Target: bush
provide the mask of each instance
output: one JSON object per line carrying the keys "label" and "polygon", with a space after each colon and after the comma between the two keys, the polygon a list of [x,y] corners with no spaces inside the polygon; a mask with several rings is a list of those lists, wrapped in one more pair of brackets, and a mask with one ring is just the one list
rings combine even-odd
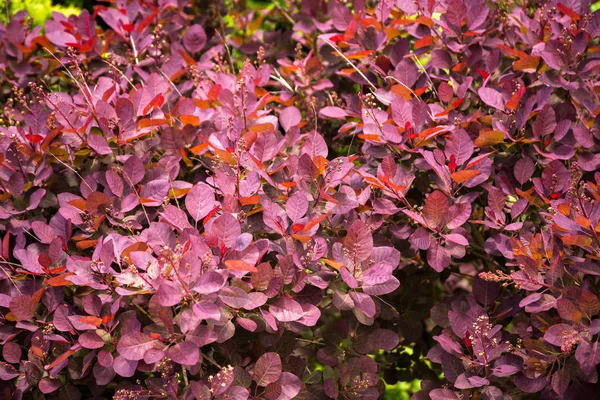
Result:
{"label": "bush", "polygon": [[55,12],[42,28],[31,26],[24,11],[0,28],[0,104],[4,105],[0,133],[0,226],[3,231],[0,264],[0,388],[3,398],[230,399],[383,398],[386,386],[413,392],[414,399],[594,398],[598,376],[600,241],[600,126],[598,92],[600,12],[589,12],[589,2],[486,1],[481,0],[345,2],[301,0],[271,3],[121,0],[67,17]]}

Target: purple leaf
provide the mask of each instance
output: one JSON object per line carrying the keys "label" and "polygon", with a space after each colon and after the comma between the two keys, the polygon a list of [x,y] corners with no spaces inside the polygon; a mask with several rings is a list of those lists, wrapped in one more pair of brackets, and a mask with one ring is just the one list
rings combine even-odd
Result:
{"label": "purple leaf", "polygon": [[89,349],[95,349],[102,348],[105,344],[101,337],[94,332],[85,332],[80,335],[78,340],[82,347]]}
{"label": "purple leaf", "polygon": [[186,208],[191,217],[197,222],[201,220],[209,214],[219,203],[215,201],[214,190],[206,184],[202,183],[198,183],[191,188],[185,199]]}
{"label": "purple leaf", "polygon": [[504,111],[505,107],[505,102],[503,97],[501,93],[491,88],[483,87],[478,90],[479,96],[484,103],[488,105],[501,111]]}
{"label": "purple leaf", "polygon": [[214,293],[218,291],[223,287],[225,283],[225,279],[223,275],[217,272],[213,271],[207,271],[201,275],[192,290],[199,294],[207,294]]}
{"label": "purple leaf", "polygon": [[194,343],[190,341],[184,341],[178,343],[171,347],[166,351],[166,355],[175,362],[186,366],[195,365],[200,359],[200,354],[199,347]]}
{"label": "purple leaf", "polygon": [[284,109],[281,113],[279,119],[281,125],[283,129],[287,132],[290,128],[298,125],[301,121],[302,117],[300,112],[297,107],[292,106]]}
{"label": "purple leaf", "polygon": [[136,361],[144,358],[144,353],[155,346],[159,343],[157,339],[154,339],[143,333],[139,332],[135,332],[121,338],[117,345],[117,352],[128,360]]}
{"label": "purple leaf", "polygon": [[288,199],[286,205],[286,209],[287,215],[295,224],[305,215],[308,210],[308,200],[305,195],[301,192],[297,192]]}
{"label": "purple leaf", "polygon": [[533,161],[528,157],[523,157],[518,160],[515,164],[513,172],[516,179],[522,185],[530,179],[533,174],[535,167]]}
{"label": "purple leaf", "polygon": [[202,50],[205,46],[207,41],[207,37],[205,32],[202,26],[198,24],[194,24],[187,29],[183,37],[183,43],[187,50],[192,53],[196,53]]}
{"label": "purple leaf", "polygon": [[425,202],[424,211],[423,213],[425,221],[430,227],[440,227],[445,224],[449,209],[448,199],[443,193],[439,191],[435,191],[428,196]]}
{"label": "purple leaf", "polygon": [[367,226],[361,221],[357,219],[351,226],[344,240],[344,245],[348,251],[351,258],[360,261],[364,261],[370,257],[373,247],[373,239],[372,234],[368,226]]}
{"label": "purple leaf", "polygon": [[280,356],[276,353],[270,352],[262,355],[255,363],[253,373],[253,379],[259,387],[264,387],[271,383],[276,382],[280,377],[282,373],[282,364]]}
{"label": "purple leaf", "polygon": [[7,342],[2,348],[2,355],[5,360],[10,363],[19,363],[21,359],[22,353],[21,347],[17,343],[13,342]]}
{"label": "purple leaf", "polygon": [[294,300],[283,297],[279,299],[269,307],[269,311],[275,318],[281,322],[290,322],[299,320],[303,316],[304,312],[300,304]]}
{"label": "purple leaf", "polygon": [[139,361],[129,360],[119,354],[114,360],[112,367],[117,374],[123,377],[131,377],[135,374]]}
{"label": "purple leaf", "polygon": [[376,311],[376,307],[374,302],[371,297],[367,294],[358,292],[350,291],[349,293],[350,297],[354,302],[356,308],[370,318],[374,318]]}
{"label": "purple leaf", "polygon": [[9,305],[9,310],[17,320],[27,320],[33,317],[34,313],[36,309],[36,305],[33,301],[31,297],[23,294],[13,297]]}
{"label": "purple leaf", "polygon": [[431,400],[458,400],[460,399],[458,395],[454,392],[448,389],[433,389],[430,393],[429,391],[429,396]]}
{"label": "purple leaf", "polygon": [[169,281],[163,281],[160,285],[157,291],[156,296],[158,303],[164,307],[168,307],[173,306],[180,303],[183,295],[181,287],[177,284],[173,282]]}
{"label": "purple leaf", "polygon": [[427,251],[427,261],[432,268],[438,272],[441,272],[450,265],[450,256],[447,249],[443,247],[437,242],[432,242],[431,246]]}
{"label": "purple leaf", "polygon": [[224,303],[229,306],[233,308],[244,308],[252,304],[252,302],[248,294],[241,289],[233,286],[229,286],[224,288],[219,291],[219,299]]}

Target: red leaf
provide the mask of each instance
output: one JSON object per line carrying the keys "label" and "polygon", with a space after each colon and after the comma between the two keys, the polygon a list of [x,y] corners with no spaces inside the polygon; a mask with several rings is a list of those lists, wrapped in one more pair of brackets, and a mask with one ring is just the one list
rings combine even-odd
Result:
{"label": "red leaf", "polygon": [[32,143],[35,144],[43,141],[44,139],[44,137],[40,135],[36,134],[28,134],[24,136]]}

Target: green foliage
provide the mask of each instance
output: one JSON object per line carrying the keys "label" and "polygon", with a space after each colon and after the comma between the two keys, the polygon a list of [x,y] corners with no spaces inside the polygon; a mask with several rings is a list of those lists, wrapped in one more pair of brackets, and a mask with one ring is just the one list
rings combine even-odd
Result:
{"label": "green foliage", "polygon": [[49,19],[54,11],[69,15],[78,14],[81,10],[79,2],[71,1],[69,5],[62,5],[52,4],[52,0],[0,0],[0,7],[3,11],[0,15],[0,21],[7,22],[7,8],[10,15],[13,15],[20,10],[26,10],[32,18],[35,25],[43,25],[46,20]]}

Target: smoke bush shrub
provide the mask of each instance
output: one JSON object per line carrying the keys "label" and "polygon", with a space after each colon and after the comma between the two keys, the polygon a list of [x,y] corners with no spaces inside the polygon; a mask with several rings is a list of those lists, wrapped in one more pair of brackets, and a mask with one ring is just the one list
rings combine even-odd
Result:
{"label": "smoke bush shrub", "polygon": [[41,31],[21,12],[0,28],[0,100],[3,110],[0,132],[0,226],[2,233],[0,265],[0,389],[2,398],[229,399],[374,399],[384,396],[386,382],[422,380],[414,399],[594,398],[598,378],[600,321],[598,291],[600,271],[600,85],[600,12],[589,12],[590,1],[485,1],[481,0],[281,1],[263,7],[243,2],[152,0],[115,1],[67,18],[56,12]]}

